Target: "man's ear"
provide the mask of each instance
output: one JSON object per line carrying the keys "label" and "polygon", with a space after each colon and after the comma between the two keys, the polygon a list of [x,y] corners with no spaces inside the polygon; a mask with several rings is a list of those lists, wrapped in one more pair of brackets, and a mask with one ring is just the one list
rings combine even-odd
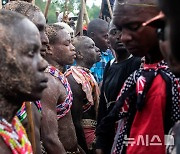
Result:
{"label": "man's ear", "polygon": [[53,53],[52,54],[53,48],[53,46],[50,46],[48,43],[47,48],[46,54],[48,54],[52,55]]}
{"label": "man's ear", "polygon": [[83,56],[81,52],[80,51],[76,51],[76,59],[83,59]]}
{"label": "man's ear", "polygon": [[94,38],[94,34],[95,36],[94,32],[91,32],[90,34],[90,38]]}

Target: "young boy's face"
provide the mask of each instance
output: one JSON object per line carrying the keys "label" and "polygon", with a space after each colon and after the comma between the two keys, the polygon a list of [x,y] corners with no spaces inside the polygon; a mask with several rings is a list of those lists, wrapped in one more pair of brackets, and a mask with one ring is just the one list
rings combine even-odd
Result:
{"label": "young boy's face", "polygon": [[1,84],[6,90],[7,94],[7,95],[16,97],[18,96],[20,100],[27,101],[32,101],[37,100],[41,98],[42,92],[47,86],[47,79],[45,76],[44,71],[47,66],[47,62],[41,57],[40,52],[41,44],[39,32],[35,25],[32,22],[25,18],[18,23],[15,28],[15,31],[11,37],[13,43],[9,46],[9,50],[7,50],[6,60],[5,60],[4,64],[1,69],[1,70],[5,69],[7,71],[1,72],[2,77]]}
{"label": "young boy's face", "polygon": [[109,40],[112,48],[115,50],[116,54],[119,54],[123,52],[126,52],[126,50],[123,44],[120,39],[121,38],[121,34],[122,32],[116,28],[116,26],[111,22],[109,26]]}
{"label": "young boy's face", "polygon": [[63,29],[58,32],[57,33],[56,39],[57,38],[55,43],[49,46],[52,46],[53,52],[52,50],[53,58],[56,62],[62,66],[69,65],[73,64],[75,58],[76,58],[75,54],[76,56],[75,48],[72,44],[71,37],[69,33],[64,29]]}
{"label": "young boy's face", "polygon": [[82,52],[83,57],[83,61],[84,61],[89,64],[93,64],[99,61],[100,61],[101,57],[100,58],[101,54],[99,48],[96,47],[94,42],[91,38],[87,37],[82,41],[81,48],[81,50],[84,50],[80,52]]}
{"label": "young boy's face", "polygon": [[45,56],[47,51],[47,45],[49,42],[47,35],[45,33],[46,20],[43,14],[41,13],[43,12],[38,11],[34,11],[31,13],[35,16],[34,17],[33,19],[30,19],[36,26],[38,29],[40,34],[41,42],[42,46],[40,52],[41,50],[41,55]]}
{"label": "young boy's face", "polygon": [[103,28],[98,31],[96,31],[94,35],[93,40],[98,48],[102,51],[106,51],[109,47],[110,46],[108,36],[108,26],[104,26]]}

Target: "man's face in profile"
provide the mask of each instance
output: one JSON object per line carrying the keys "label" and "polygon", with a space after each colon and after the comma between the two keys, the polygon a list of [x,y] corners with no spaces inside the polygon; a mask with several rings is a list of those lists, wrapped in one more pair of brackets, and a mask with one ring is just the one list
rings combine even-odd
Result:
{"label": "man's face in profile", "polygon": [[47,86],[47,79],[45,76],[44,71],[47,66],[47,62],[41,57],[40,52],[41,44],[39,32],[35,25],[30,21],[26,18],[16,25],[16,32],[14,32],[14,34],[11,39],[16,36],[16,43],[10,47],[12,51],[8,51],[6,65],[4,65],[4,67],[9,69],[5,72],[4,71],[4,76],[0,83],[5,82],[6,82],[6,90],[9,96],[14,96],[18,95],[18,97],[25,101],[28,100],[28,101],[32,101],[37,100],[41,98],[42,92]]}

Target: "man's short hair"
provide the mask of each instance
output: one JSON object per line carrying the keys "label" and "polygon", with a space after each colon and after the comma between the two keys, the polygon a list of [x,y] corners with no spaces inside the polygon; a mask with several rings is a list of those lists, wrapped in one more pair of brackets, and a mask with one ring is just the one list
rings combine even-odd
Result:
{"label": "man's short hair", "polygon": [[45,30],[49,40],[49,44],[53,44],[56,43],[57,39],[57,35],[58,31],[63,30],[61,29],[65,29],[65,28],[57,24],[50,24],[46,26],[46,30]]}
{"label": "man's short hair", "polygon": [[34,22],[34,18],[35,18],[34,12],[41,12],[40,8],[37,6],[27,2],[23,1],[11,1],[7,3],[4,7],[4,9],[17,12],[25,16],[31,20],[33,22]]}
{"label": "man's short hair", "polygon": [[10,52],[14,46],[16,46],[17,39],[15,39],[18,35],[16,33],[16,25],[26,17],[18,13],[11,11],[5,10],[1,10],[0,13],[0,34],[1,32],[0,39],[0,59],[1,63],[3,59],[3,54],[8,54],[9,50]]}
{"label": "man's short hair", "polygon": [[108,22],[104,21],[106,20],[98,19],[98,18],[93,20],[89,23],[87,31],[87,35],[90,36],[91,33],[94,32],[99,32],[102,28],[106,27],[104,28],[108,28]]}
{"label": "man's short hair", "polygon": [[78,36],[73,39],[73,43],[72,43],[75,48],[75,51],[78,51],[82,49],[82,45],[83,41],[87,38],[90,38],[86,36]]}

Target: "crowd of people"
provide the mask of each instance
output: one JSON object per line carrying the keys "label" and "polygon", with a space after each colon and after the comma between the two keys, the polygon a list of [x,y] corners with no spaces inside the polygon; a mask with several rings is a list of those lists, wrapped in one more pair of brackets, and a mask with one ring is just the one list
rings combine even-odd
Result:
{"label": "crowd of people", "polygon": [[105,19],[104,15],[110,19],[107,9],[107,1],[103,1],[100,15],[101,19],[93,19],[87,27],[86,36],[74,36],[74,29],[71,24],[60,22],[48,24],[40,8],[29,1],[9,1],[0,11],[0,129],[0,153],[5,154],[101,154],[180,154],[180,55],[178,51],[180,47],[179,39],[180,13],[180,1],[160,0],[116,0],[110,2],[113,12],[113,17],[109,23]]}

